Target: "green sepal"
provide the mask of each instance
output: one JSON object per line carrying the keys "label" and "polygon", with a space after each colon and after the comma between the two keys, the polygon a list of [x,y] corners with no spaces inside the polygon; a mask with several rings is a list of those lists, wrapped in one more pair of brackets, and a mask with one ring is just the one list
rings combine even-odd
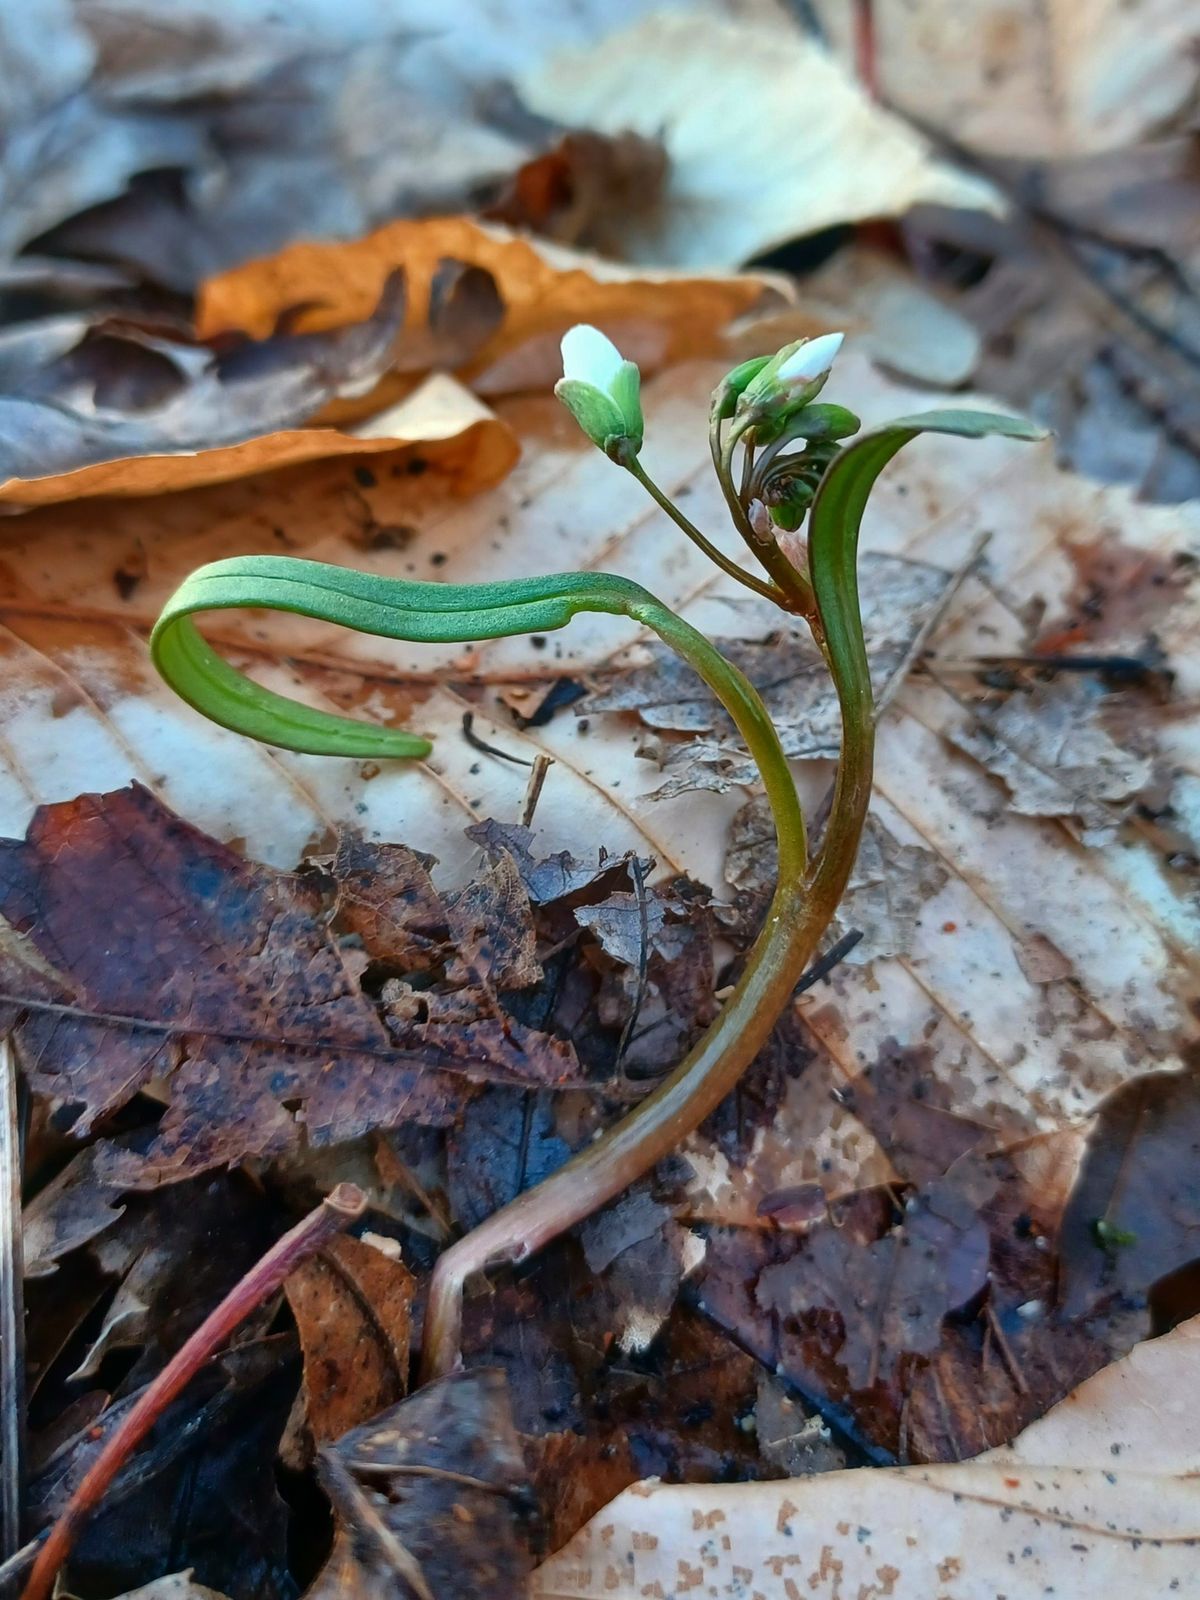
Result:
{"label": "green sepal", "polygon": [[585,435],[601,449],[605,449],[610,439],[624,435],[626,431],[625,417],[621,408],[609,394],[594,385],[581,380],[563,378],[555,386],[555,394],[570,412]]}
{"label": "green sepal", "polygon": [[856,433],[861,426],[861,420],[846,407],[832,403],[808,404],[788,418],[788,431],[794,436],[811,442],[840,440]]}
{"label": "green sepal", "polygon": [[724,421],[733,415],[739,399],[747,387],[775,357],[767,355],[748,359],[734,368],[722,379],[713,392],[712,416]]}

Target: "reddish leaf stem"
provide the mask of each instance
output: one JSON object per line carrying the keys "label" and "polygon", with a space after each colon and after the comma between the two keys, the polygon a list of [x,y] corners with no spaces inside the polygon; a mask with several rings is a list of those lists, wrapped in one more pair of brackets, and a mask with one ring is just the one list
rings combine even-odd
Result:
{"label": "reddish leaf stem", "polygon": [[59,1571],[83,1525],[130,1456],[170,1404],[241,1323],[280,1287],[286,1278],[301,1263],[357,1219],[365,1210],[366,1198],[354,1184],[342,1183],[278,1242],[242,1278],[150,1384],[106,1442],[50,1532],[37,1557],[21,1600],[47,1600]]}

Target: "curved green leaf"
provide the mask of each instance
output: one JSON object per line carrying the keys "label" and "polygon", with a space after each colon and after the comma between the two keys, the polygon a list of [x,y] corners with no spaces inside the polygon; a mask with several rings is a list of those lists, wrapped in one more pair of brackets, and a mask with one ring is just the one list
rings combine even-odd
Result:
{"label": "curved green leaf", "polygon": [[498,583],[451,585],[385,578],[288,556],[247,556],[218,561],[191,574],[167,603],[150,637],[151,656],[160,674],[182,699],[215,722],[269,744],[306,753],[379,758],[422,758],[431,751],[430,741],[417,735],[316,710],[260,686],[229,665],[201,636],[191,618],[197,612],[233,608],[266,608],[296,613],[378,636],[418,643],[456,643],[563,628],[580,611],[626,615],[652,629],[697,671],[728,710],[762,772],[778,825],[787,871],[803,872],[806,860],[804,822],[775,727],[750,682],[700,634],[639,585],[618,576],[594,572],[557,574]]}
{"label": "curved green leaf", "polygon": [[861,618],[857,574],[858,535],[867,502],[879,474],[902,447],[922,433],[938,433],[975,438],[998,435],[1031,442],[1046,437],[1046,431],[1022,418],[980,411],[945,409],[904,417],[864,435],[844,447],[823,476],[811,510],[808,542],[810,574],[826,651],[843,717],[843,746],[830,825],[830,841],[822,856],[832,870],[851,869],[858,830],[847,862],[835,843],[843,831],[849,840],[854,818],[864,816],[869,797],[873,752],[873,697]]}

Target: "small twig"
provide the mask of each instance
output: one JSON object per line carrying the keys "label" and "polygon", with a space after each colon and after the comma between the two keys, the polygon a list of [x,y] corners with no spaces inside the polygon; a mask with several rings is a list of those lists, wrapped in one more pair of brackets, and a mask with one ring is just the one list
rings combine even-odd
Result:
{"label": "small twig", "polygon": [[801,994],[829,975],[861,941],[864,936],[863,930],[851,929],[837,941],[824,955],[811,965],[798,982],[794,991],[795,996]]}
{"label": "small twig", "polygon": [[353,1459],[344,1462],[348,1470],[361,1477],[420,1477],[453,1483],[462,1487],[500,1495],[520,1494],[522,1490],[511,1490],[501,1485],[463,1473],[421,1464]]}
{"label": "small twig", "polygon": [[0,1596],[16,1592],[12,1587],[32,1565],[40,1546],[40,1540],[36,1538],[27,1543],[7,1559],[0,1563]]}
{"label": "small twig", "polygon": [[534,759],[520,817],[521,826],[528,828],[532,822],[549,769],[553,764],[553,758],[543,753],[538,753]]}
{"label": "small twig", "polygon": [[81,1529],[129,1457],[170,1404],[237,1327],[281,1286],[292,1271],[363,1214],[367,1197],[354,1184],[342,1183],[266,1253],[229,1293],[149,1385],[101,1449],[43,1544],[21,1600],[47,1600],[59,1571]]}
{"label": "small twig", "polygon": [[472,748],[511,763],[532,768],[533,762],[492,745],[481,738],[473,731],[474,710],[465,710],[462,716],[462,730],[465,740]]}
{"label": "small twig", "polygon": [[966,579],[977,565],[992,537],[990,531],[984,531],[977,537],[963,562],[954,571],[946,588],[913,637],[902,659],[876,698],[874,717],[877,723],[917,664],[918,659],[932,633],[942,620]]}
{"label": "small twig", "polygon": [[377,1506],[364,1492],[340,1458],[331,1451],[322,1456],[324,1471],[341,1498],[350,1503],[366,1534],[373,1538],[379,1550],[396,1575],[402,1579],[418,1600],[436,1600],[419,1561],[386,1523]]}
{"label": "small twig", "polygon": [[637,982],[633,1004],[620,1038],[614,1070],[622,1072],[624,1059],[644,1003],[648,976],[649,936],[644,877],[640,860],[634,854],[630,861],[630,871],[634,882],[639,916],[639,938]]}
{"label": "small twig", "polygon": [[25,1436],[23,1260],[22,1233],[22,1165],[17,1066],[10,1036],[0,1042],[0,1559],[11,1558],[21,1549],[22,1536]]}
{"label": "small twig", "polygon": [[1005,1334],[994,1308],[989,1302],[985,1309],[988,1324],[1004,1363],[1018,1392],[1024,1396],[1028,1396],[1030,1392],[1028,1384]]}

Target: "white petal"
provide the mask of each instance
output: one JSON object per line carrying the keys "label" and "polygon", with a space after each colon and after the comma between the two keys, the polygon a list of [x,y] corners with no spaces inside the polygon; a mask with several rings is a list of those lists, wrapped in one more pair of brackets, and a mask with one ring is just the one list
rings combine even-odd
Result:
{"label": "white petal", "polygon": [[830,370],[844,340],[844,334],[839,332],[819,336],[802,345],[782,366],[776,374],[776,381],[786,384],[810,381],[822,376]]}
{"label": "white petal", "polygon": [[582,324],[573,327],[565,334],[561,342],[564,376],[589,383],[607,392],[624,362],[621,353],[609,338],[593,326]]}

